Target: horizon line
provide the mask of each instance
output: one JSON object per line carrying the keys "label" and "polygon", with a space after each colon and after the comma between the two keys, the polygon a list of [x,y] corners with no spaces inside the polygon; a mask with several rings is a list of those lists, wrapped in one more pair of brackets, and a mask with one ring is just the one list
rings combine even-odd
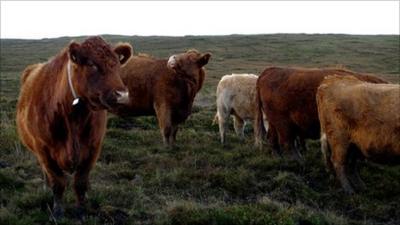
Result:
{"label": "horizon line", "polygon": [[263,33],[241,34],[237,33],[227,34],[198,34],[176,35],[160,35],[156,34],[152,35],[140,35],[136,34],[132,35],[124,34],[87,34],[72,36],[67,35],[65,36],[48,37],[36,38],[32,38],[10,37],[5,37],[7,38],[0,37],[0,40],[41,40],[50,39],[71,38],[87,37],[94,36],[112,36],[143,37],[172,37],[176,38],[185,37],[208,37],[237,36],[249,36],[272,35],[288,35],[286,34],[293,35],[337,35],[360,36],[400,36],[400,32],[399,34],[392,33],[394,34],[364,34],[342,33],[287,33],[281,33]]}

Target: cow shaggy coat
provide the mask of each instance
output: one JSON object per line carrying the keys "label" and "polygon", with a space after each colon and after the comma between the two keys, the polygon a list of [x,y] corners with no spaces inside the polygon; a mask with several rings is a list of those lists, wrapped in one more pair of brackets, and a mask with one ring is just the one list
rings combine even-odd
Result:
{"label": "cow shaggy coat", "polygon": [[[227,125],[230,115],[233,115],[234,128],[237,135],[243,138],[244,136],[244,128],[246,121],[255,121],[256,99],[256,84],[258,76],[251,74],[233,74],[231,75],[224,75],[218,83],[216,94],[216,98],[217,112],[214,119],[214,122],[218,122],[221,141],[223,145],[225,142]],[[265,126],[268,130],[268,124],[265,119]]]}
{"label": "cow shaggy coat", "polygon": [[334,169],[338,178],[346,192],[353,193],[354,191],[353,187],[359,187],[363,188],[363,184],[356,170],[356,161],[358,157],[366,158],[375,162],[387,164],[391,163],[400,164],[400,85],[394,84],[373,84],[364,82],[352,76],[329,76],[324,79],[317,91],[317,101],[319,118],[321,122],[321,146],[328,166]]}
{"label": "cow shaggy coat", "polygon": [[305,139],[318,139],[320,136],[320,126],[317,109],[316,100],[315,100],[317,89],[325,76],[335,74],[342,76],[348,75],[352,75],[369,82],[378,83],[385,83],[385,81],[374,76],[363,74],[358,74],[351,71],[340,69],[315,69],[289,68],[271,67],[264,70],[257,81],[257,104],[258,104],[256,130],[257,134],[256,145],[261,146],[264,129],[262,129],[263,123],[262,112],[265,112],[269,124],[268,139],[273,149],[279,152],[281,151],[291,153],[296,158],[300,158],[300,154],[294,146],[296,138]]}
{"label": "cow shaggy coat", "polygon": [[[101,144],[106,130],[106,110],[116,105],[127,92],[118,74],[120,65],[125,63],[130,56],[132,50],[130,45],[122,44],[113,49],[101,37],[91,37],[80,44],[73,42],[48,62],[28,66],[24,71],[21,77],[21,88],[18,102],[16,119],[18,132],[22,143],[36,156],[54,195],[53,216],[57,218],[63,216],[62,197],[67,184],[66,173],[74,173],[74,180],[73,187],[76,195],[79,212],[83,212],[83,206],[88,185],[89,172],[94,165],[100,153]],[[73,92],[79,97],[79,101],[74,100]],[[71,84],[67,83],[70,77]]]}
{"label": "cow shaggy coat", "polygon": [[157,117],[164,143],[170,147],[174,144],[179,124],[185,121],[191,113],[193,102],[196,95],[202,87],[205,77],[205,71],[203,67],[207,64],[210,58],[211,54],[208,53],[202,54],[195,50],[190,50],[185,53],[173,55],[168,59],[156,59],[145,56],[136,56],[131,58],[121,70],[121,77],[124,83],[128,87],[129,93],[129,104],[116,108],[115,113],[122,116],[133,116],[156,115]]}

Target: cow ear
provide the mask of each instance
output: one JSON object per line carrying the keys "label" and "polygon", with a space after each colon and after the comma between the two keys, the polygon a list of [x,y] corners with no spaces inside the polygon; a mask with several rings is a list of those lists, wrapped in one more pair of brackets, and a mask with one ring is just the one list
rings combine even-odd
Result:
{"label": "cow ear", "polygon": [[69,46],[69,57],[74,63],[78,64],[82,64],[82,57],[80,49],[80,45],[79,44],[75,42],[71,42]]}
{"label": "cow ear", "polygon": [[200,66],[201,67],[202,67],[207,64],[211,56],[211,53],[206,53],[204,54],[199,58],[198,63]]}
{"label": "cow ear", "polygon": [[114,49],[114,51],[117,55],[121,65],[125,64],[131,56],[133,51],[132,48],[132,46],[128,43],[119,43]]}

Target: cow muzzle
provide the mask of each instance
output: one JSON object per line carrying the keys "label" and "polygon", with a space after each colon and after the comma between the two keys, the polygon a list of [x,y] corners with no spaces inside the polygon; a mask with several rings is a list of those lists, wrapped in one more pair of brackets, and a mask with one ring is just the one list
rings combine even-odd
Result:
{"label": "cow muzzle", "polygon": [[177,65],[176,57],[177,56],[174,55],[170,56],[167,63],[167,67],[172,68],[170,69],[175,69]]}
{"label": "cow muzzle", "polygon": [[129,92],[127,91],[115,91],[115,95],[117,99],[117,103],[120,104],[128,104],[129,102]]}

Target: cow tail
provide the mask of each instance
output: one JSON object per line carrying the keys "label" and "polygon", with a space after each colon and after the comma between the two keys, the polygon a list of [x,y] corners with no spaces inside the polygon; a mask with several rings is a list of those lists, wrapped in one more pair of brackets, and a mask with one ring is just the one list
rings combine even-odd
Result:
{"label": "cow tail", "polygon": [[324,160],[326,166],[328,170],[334,171],[333,170],[333,165],[331,159],[331,153],[332,155],[331,149],[328,142],[327,137],[325,132],[321,130],[321,136],[320,140],[321,146],[321,150]]}
{"label": "cow tail", "polygon": [[322,107],[323,90],[327,86],[323,84],[317,89],[316,100],[318,113],[318,117],[320,122],[320,132],[321,132],[320,136],[320,140],[321,150],[326,167],[328,171],[333,171],[333,165],[331,159],[332,152],[327,138],[326,131],[324,115]]}
{"label": "cow tail", "polygon": [[212,125],[214,125],[219,123],[219,119],[218,112],[217,112],[214,117],[213,122],[212,120]]}
{"label": "cow tail", "polygon": [[265,129],[263,121],[263,115],[262,104],[259,89],[258,85],[257,84],[256,91],[256,103],[255,108],[256,112],[255,125],[255,144],[258,148],[262,149],[263,145],[263,139],[265,135]]}

